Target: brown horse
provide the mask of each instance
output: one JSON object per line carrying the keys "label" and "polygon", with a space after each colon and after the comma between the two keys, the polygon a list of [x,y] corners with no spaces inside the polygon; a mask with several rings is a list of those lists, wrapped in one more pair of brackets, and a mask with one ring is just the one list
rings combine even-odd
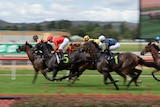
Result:
{"label": "brown horse", "polygon": [[[160,54],[158,53],[159,51],[159,47],[155,44],[151,42],[149,42],[144,48],[143,50],[142,48],[141,55],[147,54],[146,53],[150,52],[152,56],[155,63],[160,67]],[[153,76],[155,80],[160,81],[160,80],[156,78],[154,73],[158,71],[160,69],[155,69],[152,73]]]}
{"label": "brown horse", "polygon": [[[93,65],[95,64],[90,61],[85,61],[82,65],[78,66],[80,71],[79,72],[79,73],[75,79],[73,80],[75,81],[70,82],[70,85],[74,83],[77,78],[87,69],[92,70],[96,70],[96,67]],[[83,44],[81,43],[70,43],[69,47],[68,45],[68,50],[70,49],[73,51],[71,52],[78,50],[76,49],[80,49],[78,48]],[[127,84],[126,83],[126,75],[125,75],[122,73],[118,71],[115,71],[117,74],[123,77],[124,81],[123,85]],[[114,85],[114,82],[118,82],[116,81],[114,81],[111,77],[109,78],[113,81],[109,82],[104,82],[105,84],[109,84],[113,83]],[[75,60],[72,62],[76,62],[76,57]],[[100,71],[97,72],[100,72],[102,74],[104,73]],[[87,54],[86,52],[85,54]],[[109,73],[108,75],[110,75]]]}
{"label": "brown horse", "polygon": [[82,44],[81,42],[79,43],[70,43],[67,48],[66,51],[67,52],[72,52],[77,50]]}
{"label": "brown horse", "polygon": [[[158,67],[154,64],[156,63],[148,62],[144,61],[142,58],[135,54],[129,52],[121,53],[117,55],[116,56],[113,61],[114,63],[110,64],[112,63],[108,61],[105,59],[105,53],[100,53],[100,51],[97,45],[92,41],[90,41],[85,43],[79,48],[85,52],[88,54],[89,54],[90,58],[95,64],[94,64],[97,70],[102,72],[104,76],[104,84],[109,74],[109,72],[115,71],[120,72],[126,75],[128,75],[132,78],[127,85],[127,89],[129,88],[130,84],[134,81],[136,86],[138,86],[137,81],[138,78],[142,71],[137,69],[136,68],[137,65],[142,65],[150,67]],[[82,65],[81,67],[78,68],[84,69]],[[79,71],[81,71],[80,69]]]}
{"label": "brown horse", "polygon": [[40,55],[38,55],[32,51],[32,47],[33,49],[32,45],[27,42],[21,46],[19,46],[16,50],[17,52],[21,52],[22,51],[26,52],[29,58],[29,59],[31,62],[33,66],[35,72],[34,73],[34,77],[32,81],[32,83],[36,83],[35,82],[37,78],[38,72],[41,71],[41,72],[46,79],[51,81],[51,80],[44,71],[46,68],[46,66],[43,62],[43,60]]}

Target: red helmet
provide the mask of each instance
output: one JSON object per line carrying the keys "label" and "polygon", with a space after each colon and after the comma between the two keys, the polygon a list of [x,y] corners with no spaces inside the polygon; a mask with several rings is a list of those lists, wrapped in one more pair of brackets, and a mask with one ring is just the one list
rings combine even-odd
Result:
{"label": "red helmet", "polygon": [[51,35],[47,37],[47,41],[54,39],[53,38]]}

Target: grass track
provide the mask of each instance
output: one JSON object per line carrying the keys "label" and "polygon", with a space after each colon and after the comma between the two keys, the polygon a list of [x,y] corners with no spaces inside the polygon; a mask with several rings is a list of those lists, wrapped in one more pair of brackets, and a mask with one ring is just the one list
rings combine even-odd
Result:
{"label": "grass track", "polygon": [[[42,74],[39,74],[38,78],[35,84],[33,84],[31,83],[33,76],[33,71],[29,70],[18,70],[17,73],[21,76],[17,76],[16,80],[11,80],[11,76],[0,76],[0,85],[1,83],[0,90],[0,94],[77,94],[81,93],[86,94],[116,94],[121,93],[144,94],[149,93],[156,94],[160,94],[159,90],[160,88],[159,82],[155,81],[150,75],[150,70],[145,70],[139,79],[143,80],[139,87],[137,87],[133,84],[131,85],[130,90],[126,90],[126,87],[122,85],[123,80],[120,76],[116,75],[115,75],[114,71],[112,74],[114,78],[114,79],[118,79],[121,81],[117,83],[120,89],[119,91],[115,90],[115,88],[112,84],[108,85],[104,85],[103,82],[103,76],[95,71],[86,71],[74,85],[70,86],[67,85],[67,80],[64,80],[60,82],[55,82],[55,83],[45,80],[43,76],[39,76]],[[7,70],[2,70],[0,74],[7,74],[11,71]],[[64,75],[65,72],[60,72],[61,75]],[[22,76],[26,74],[30,74],[30,76]],[[143,77],[147,75],[148,75],[151,77]]]}

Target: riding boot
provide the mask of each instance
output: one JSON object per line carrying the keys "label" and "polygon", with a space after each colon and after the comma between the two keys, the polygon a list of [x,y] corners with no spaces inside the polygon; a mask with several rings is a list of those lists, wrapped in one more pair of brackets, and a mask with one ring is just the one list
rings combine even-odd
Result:
{"label": "riding boot", "polygon": [[107,60],[109,60],[113,59],[112,52],[109,50],[107,50]]}
{"label": "riding boot", "polygon": [[70,69],[75,69],[75,64],[71,64]]}
{"label": "riding boot", "polygon": [[60,51],[60,61],[63,61],[64,59],[63,51],[62,50],[58,50]]}
{"label": "riding boot", "polygon": [[64,59],[63,53],[60,53],[60,61],[63,61]]}

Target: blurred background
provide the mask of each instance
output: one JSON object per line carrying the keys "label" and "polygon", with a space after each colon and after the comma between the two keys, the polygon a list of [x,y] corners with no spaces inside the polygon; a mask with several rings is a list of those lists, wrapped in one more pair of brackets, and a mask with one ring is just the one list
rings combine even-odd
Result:
{"label": "blurred background", "polygon": [[[75,1],[71,0],[61,0],[57,1],[47,0],[35,1],[29,0],[25,1],[17,0],[11,0],[7,1],[3,0],[0,3],[0,59],[0,66],[9,65],[13,62],[11,60],[6,60],[3,58],[26,58],[27,56],[25,52],[17,53],[16,50],[18,46],[24,44],[26,41],[34,45],[36,43],[32,40],[33,35],[37,35],[41,38],[45,38],[50,35],[52,35],[55,37],[62,36],[66,36],[70,38],[71,42],[83,42],[83,37],[88,34],[92,38],[98,38],[102,34],[109,38],[113,38],[118,40],[121,44],[121,48],[116,51],[133,51],[139,53],[143,46],[150,40],[154,40],[155,37],[159,35],[160,27],[160,5],[160,0],[133,0],[132,2],[124,0],[114,0],[110,1],[102,0],[98,1],[94,0],[86,0],[88,1],[80,0]],[[16,60],[16,65],[18,62],[30,65],[30,61],[26,60]]]}

